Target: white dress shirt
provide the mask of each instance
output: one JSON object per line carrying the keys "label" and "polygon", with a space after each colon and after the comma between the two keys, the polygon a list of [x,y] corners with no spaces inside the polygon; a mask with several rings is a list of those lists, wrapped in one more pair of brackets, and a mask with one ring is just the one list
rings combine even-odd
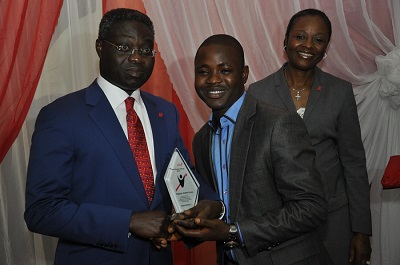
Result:
{"label": "white dress shirt", "polygon": [[[97,79],[99,85],[105,94],[113,109],[115,113],[128,140],[127,126],[126,115],[125,99],[129,96],[125,91],[118,87],[112,84],[106,80],[100,75]],[[140,95],[140,89],[138,89],[133,92],[131,97],[135,98],[134,109],[138,116],[143,126],[152,166],[154,179],[157,174],[156,164],[155,163],[154,146],[152,130],[149,117],[144,103]]]}

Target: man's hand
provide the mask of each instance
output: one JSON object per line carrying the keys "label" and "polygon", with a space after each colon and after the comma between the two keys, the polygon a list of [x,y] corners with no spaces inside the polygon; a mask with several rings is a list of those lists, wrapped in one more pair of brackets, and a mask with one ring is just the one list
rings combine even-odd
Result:
{"label": "man's hand", "polygon": [[[150,239],[155,247],[158,249],[165,248],[168,246],[168,241],[177,241],[182,239],[182,237],[177,233],[171,233],[168,238],[156,238]],[[170,228],[168,228],[168,231],[170,231]],[[176,229],[172,230],[175,231],[175,230]]]}
{"label": "man's hand", "polygon": [[357,265],[363,265],[368,264],[366,263],[370,261],[371,251],[371,247],[369,237],[368,235],[361,233],[354,233],[354,234],[351,241],[350,250],[349,262],[355,262],[352,264]]}
{"label": "man's hand", "polygon": [[131,215],[129,231],[135,236],[147,239],[162,238],[168,238],[169,236],[167,229],[170,222],[169,217],[162,211],[147,211],[145,212],[135,212]]}
{"label": "man's hand", "polygon": [[168,245],[168,241],[164,238],[153,238],[149,239],[151,240],[153,244],[157,249],[166,248]]}
{"label": "man's hand", "polygon": [[[169,216],[165,219],[165,225],[164,227],[163,218],[163,214],[155,212],[154,212],[150,215],[145,212],[141,213],[138,213],[132,214],[131,221],[131,226],[132,228],[132,218],[138,218],[135,220],[140,222],[139,225],[143,225],[143,221],[148,219],[146,218],[153,215],[160,216],[155,218],[157,219],[161,217],[161,225],[160,234],[164,234],[168,236],[165,237],[157,237],[153,238],[151,237],[149,238],[150,240],[157,249],[166,248],[168,245],[168,241],[172,241],[181,240],[181,236],[177,233],[175,232],[175,228]],[[174,216],[177,218],[184,219],[184,216],[182,214],[178,214]],[[134,235],[139,236],[145,238],[146,238],[146,234],[145,236],[143,232],[142,234],[136,234]],[[157,229],[153,232],[157,233]],[[157,225],[157,222],[155,222],[155,225]],[[135,222],[133,225],[136,225]],[[164,232],[164,228],[166,229]],[[155,221],[157,220],[152,220]]]}
{"label": "man's hand", "polygon": [[220,201],[203,200],[199,202],[198,203],[198,204],[192,208],[183,212],[183,216],[184,215],[186,219],[190,219],[198,217],[198,218],[209,219],[215,219],[220,217],[220,214],[222,209],[222,205]]}
{"label": "man's hand", "polygon": [[179,220],[174,220],[173,222],[175,225],[175,230],[183,237],[195,238],[201,241],[225,241],[229,239],[229,225],[224,222],[224,221],[216,219],[205,219],[197,217],[193,219]]}

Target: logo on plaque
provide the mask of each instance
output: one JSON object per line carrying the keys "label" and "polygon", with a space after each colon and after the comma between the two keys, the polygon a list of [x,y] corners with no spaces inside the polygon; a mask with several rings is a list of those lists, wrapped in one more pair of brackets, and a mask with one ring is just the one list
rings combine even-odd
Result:
{"label": "logo on plaque", "polygon": [[176,147],[172,156],[165,174],[164,179],[176,213],[180,213],[186,210],[191,208],[196,205],[198,201],[199,191],[199,184],[193,173],[177,148]]}

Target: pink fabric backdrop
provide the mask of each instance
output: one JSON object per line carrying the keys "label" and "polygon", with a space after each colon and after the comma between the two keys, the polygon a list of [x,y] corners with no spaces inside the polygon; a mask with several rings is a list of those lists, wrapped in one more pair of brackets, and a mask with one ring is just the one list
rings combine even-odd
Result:
{"label": "pink fabric backdrop", "polygon": [[[193,60],[196,49],[203,40],[212,34],[227,33],[239,39],[245,50],[246,61],[250,68],[249,84],[275,71],[285,60],[282,44],[287,22],[294,13],[304,8],[313,7],[325,11],[331,19],[333,27],[332,40],[328,49],[328,57],[319,65],[325,70],[352,82],[358,107],[364,145],[366,149],[368,171],[371,184],[371,205],[373,221],[373,242],[372,264],[383,265],[400,264],[400,253],[397,248],[400,244],[400,190],[384,191],[379,183],[390,155],[400,155],[400,0],[334,0],[330,1],[312,0],[279,1],[273,0],[205,0],[199,1],[177,0],[166,1],[144,0],[92,0],[88,1],[72,0],[0,1],[0,34],[2,41],[0,56],[0,200],[0,265],[52,264],[56,239],[28,232],[23,220],[25,178],[33,126],[39,109],[60,96],[88,85],[98,74],[97,57],[94,47],[99,22],[103,11],[115,6],[134,5],[145,10],[155,24],[157,45],[160,57],[156,57],[157,65],[151,81],[146,89],[175,103],[181,111],[181,131],[190,150],[193,132],[198,130],[208,117],[209,111],[198,98],[193,88]],[[207,243],[192,251],[187,251],[181,243],[174,246],[176,264],[214,264],[215,258],[207,258],[208,253],[213,250],[213,243]]]}
{"label": "pink fabric backdrop", "polygon": [[0,16],[0,38],[2,41],[0,47],[0,88],[0,162],[2,161],[18,134],[29,110],[40,76],[46,56],[48,47],[56,25],[63,1],[59,0],[47,1],[48,0],[38,1],[1,1]]}

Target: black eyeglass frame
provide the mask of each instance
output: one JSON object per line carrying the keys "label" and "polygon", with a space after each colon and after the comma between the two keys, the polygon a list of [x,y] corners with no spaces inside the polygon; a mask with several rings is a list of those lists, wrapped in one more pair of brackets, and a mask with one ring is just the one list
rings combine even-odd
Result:
{"label": "black eyeglass frame", "polygon": [[116,48],[119,51],[126,54],[132,55],[136,52],[134,51],[138,51],[139,55],[143,57],[154,57],[157,52],[156,50],[148,48],[134,48],[130,50],[126,51],[123,48],[123,46],[125,46],[129,47],[128,45],[117,45],[107,40],[102,40],[104,41]]}

